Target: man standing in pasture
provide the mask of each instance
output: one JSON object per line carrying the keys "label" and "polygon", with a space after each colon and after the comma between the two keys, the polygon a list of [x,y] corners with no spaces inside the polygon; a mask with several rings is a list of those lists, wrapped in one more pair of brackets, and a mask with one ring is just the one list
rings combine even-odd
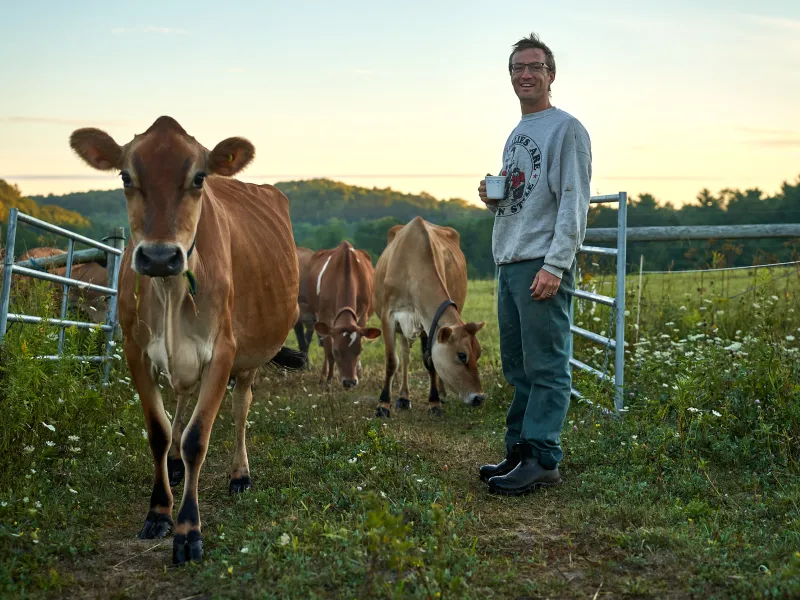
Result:
{"label": "man standing in pasture", "polygon": [[570,401],[571,376],[569,310],[575,286],[575,255],[584,238],[590,198],[591,148],[588,132],[576,118],[550,104],[551,86],[557,73],[553,53],[534,33],[514,44],[508,66],[512,86],[520,102],[522,118],[505,143],[501,175],[506,176],[504,198],[496,200],[488,198],[485,178],[478,187],[480,198],[495,215],[492,244],[494,260],[499,267],[498,312],[502,366],[505,377],[515,390],[507,416],[506,458],[498,464],[480,466],[480,476],[493,492],[516,495],[560,482],[558,467],[563,455],[559,439]]}

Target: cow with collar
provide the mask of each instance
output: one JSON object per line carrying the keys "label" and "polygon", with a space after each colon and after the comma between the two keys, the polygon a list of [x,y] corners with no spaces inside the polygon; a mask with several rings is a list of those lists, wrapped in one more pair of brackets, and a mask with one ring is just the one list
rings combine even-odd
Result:
{"label": "cow with collar", "polygon": [[[118,315],[124,335],[124,354],[142,405],[154,466],[154,482],[149,511],[139,537],[149,539],[167,536],[174,528],[173,564],[202,559],[201,525],[198,501],[199,474],[209,446],[212,426],[224,396],[229,375],[237,378],[232,400],[236,434],[229,488],[232,494],[252,486],[244,438],[246,419],[252,398],[251,384],[259,367],[269,361],[281,363],[294,357],[283,345],[294,324],[298,290],[298,269],[287,198],[274,186],[249,184],[230,178],[253,161],[254,146],[244,138],[230,137],[208,150],[171,118],[164,116],[126,144],[118,145],[106,132],[93,128],[78,129],[71,134],[70,145],[94,169],[119,171],[126,199],[131,241],[123,255],[119,279]],[[178,395],[179,414],[191,393],[199,386],[198,400],[180,439],[174,440],[157,381],[162,373]],[[173,498],[169,483],[168,451],[176,444],[179,463],[185,470],[183,497],[175,525],[172,518]]]}

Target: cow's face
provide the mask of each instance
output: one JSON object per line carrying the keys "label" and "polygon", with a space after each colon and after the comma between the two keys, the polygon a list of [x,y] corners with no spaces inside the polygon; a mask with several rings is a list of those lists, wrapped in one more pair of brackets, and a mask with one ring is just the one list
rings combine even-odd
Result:
{"label": "cow's face", "polygon": [[319,335],[330,338],[334,362],[338,370],[341,382],[345,389],[354,388],[358,383],[358,366],[364,340],[373,340],[381,336],[381,330],[377,328],[367,328],[355,326],[331,327],[322,321],[315,324],[315,329]]}
{"label": "cow's face", "polygon": [[244,168],[254,157],[254,146],[243,138],[229,138],[220,143],[210,152],[185,132],[175,119],[161,116],[145,133],[137,135],[126,146],[120,146],[105,132],[92,128],[75,130],[70,139],[70,145],[84,161],[98,170],[119,170],[126,198],[131,238],[134,248],[132,266],[136,272],[153,277],[167,277],[184,273],[188,267],[188,254],[195,240],[202,207],[201,198],[205,178],[209,175],[231,176]]}
{"label": "cow's face", "polygon": [[436,340],[432,347],[431,356],[437,373],[448,387],[456,392],[465,404],[476,406],[480,405],[485,398],[481,386],[477,363],[481,354],[481,346],[476,336],[477,332],[485,326],[485,321],[480,323],[468,323],[454,327],[440,327],[436,333]]}

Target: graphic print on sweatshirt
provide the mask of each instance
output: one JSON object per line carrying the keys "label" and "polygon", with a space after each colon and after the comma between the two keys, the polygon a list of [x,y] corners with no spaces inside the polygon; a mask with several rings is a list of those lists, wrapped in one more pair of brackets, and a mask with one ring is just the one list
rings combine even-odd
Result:
{"label": "graphic print on sweatshirt", "polygon": [[538,183],[541,176],[542,153],[534,140],[525,134],[516,134],[512,139],[505,153],[503,168],[507,176],[504,198],[498,202],[497,207],[496,217],[505,217],[517,214],[523,209],[526,200]]}

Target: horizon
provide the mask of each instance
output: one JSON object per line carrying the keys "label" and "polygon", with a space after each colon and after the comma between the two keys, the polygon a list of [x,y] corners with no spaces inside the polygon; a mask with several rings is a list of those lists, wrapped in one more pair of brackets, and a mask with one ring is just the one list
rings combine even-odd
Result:
{"label": "horizon", "polygon": [[535,15],[525,25],[505,11],[485,11],[486,3],[445,1],[432,5],[414,0],[398,10],[354,0],[344,8],[316,2],[304,7],[267,7],[248,1],[228,12],[205,0],[166,6],[147,0],[131,11],[120,5],[97,11],[89,1],[51,7],[44,13],[33,2],[9,10],[5,36],[0,39],[0,76],[6,87],[0,103],[0,176],[27,196],[122,188],[117,176],[91,170],[69,149],[68,136],[77,127],[100,126],[122,145],[164,113],[174,117],[207,148],[232,135],[246,136],[256,145],[256,160],[238,179],[260,183],[327,177],[347,184],[477,203],[477,184],[484,175],[498,170],[503,143],[519,118],[519,105],[508,80],[507,61],[512,43],[533,31],[554,50],[557,68],[551,103],[577,117],[590,132],[593,158],[592,195],[626,191],[631,199],[644,193],[677,207],[694,202],[700,190],[758,189],[770,197],[800,175],[800,129],[795,99],[800,96],[800,4],[783,0],[764,0],[756,11],[745,0],[713,0],[701,6],[679,0],[667,7],[656,3],[610,2],[602,12],[586,0]]}

